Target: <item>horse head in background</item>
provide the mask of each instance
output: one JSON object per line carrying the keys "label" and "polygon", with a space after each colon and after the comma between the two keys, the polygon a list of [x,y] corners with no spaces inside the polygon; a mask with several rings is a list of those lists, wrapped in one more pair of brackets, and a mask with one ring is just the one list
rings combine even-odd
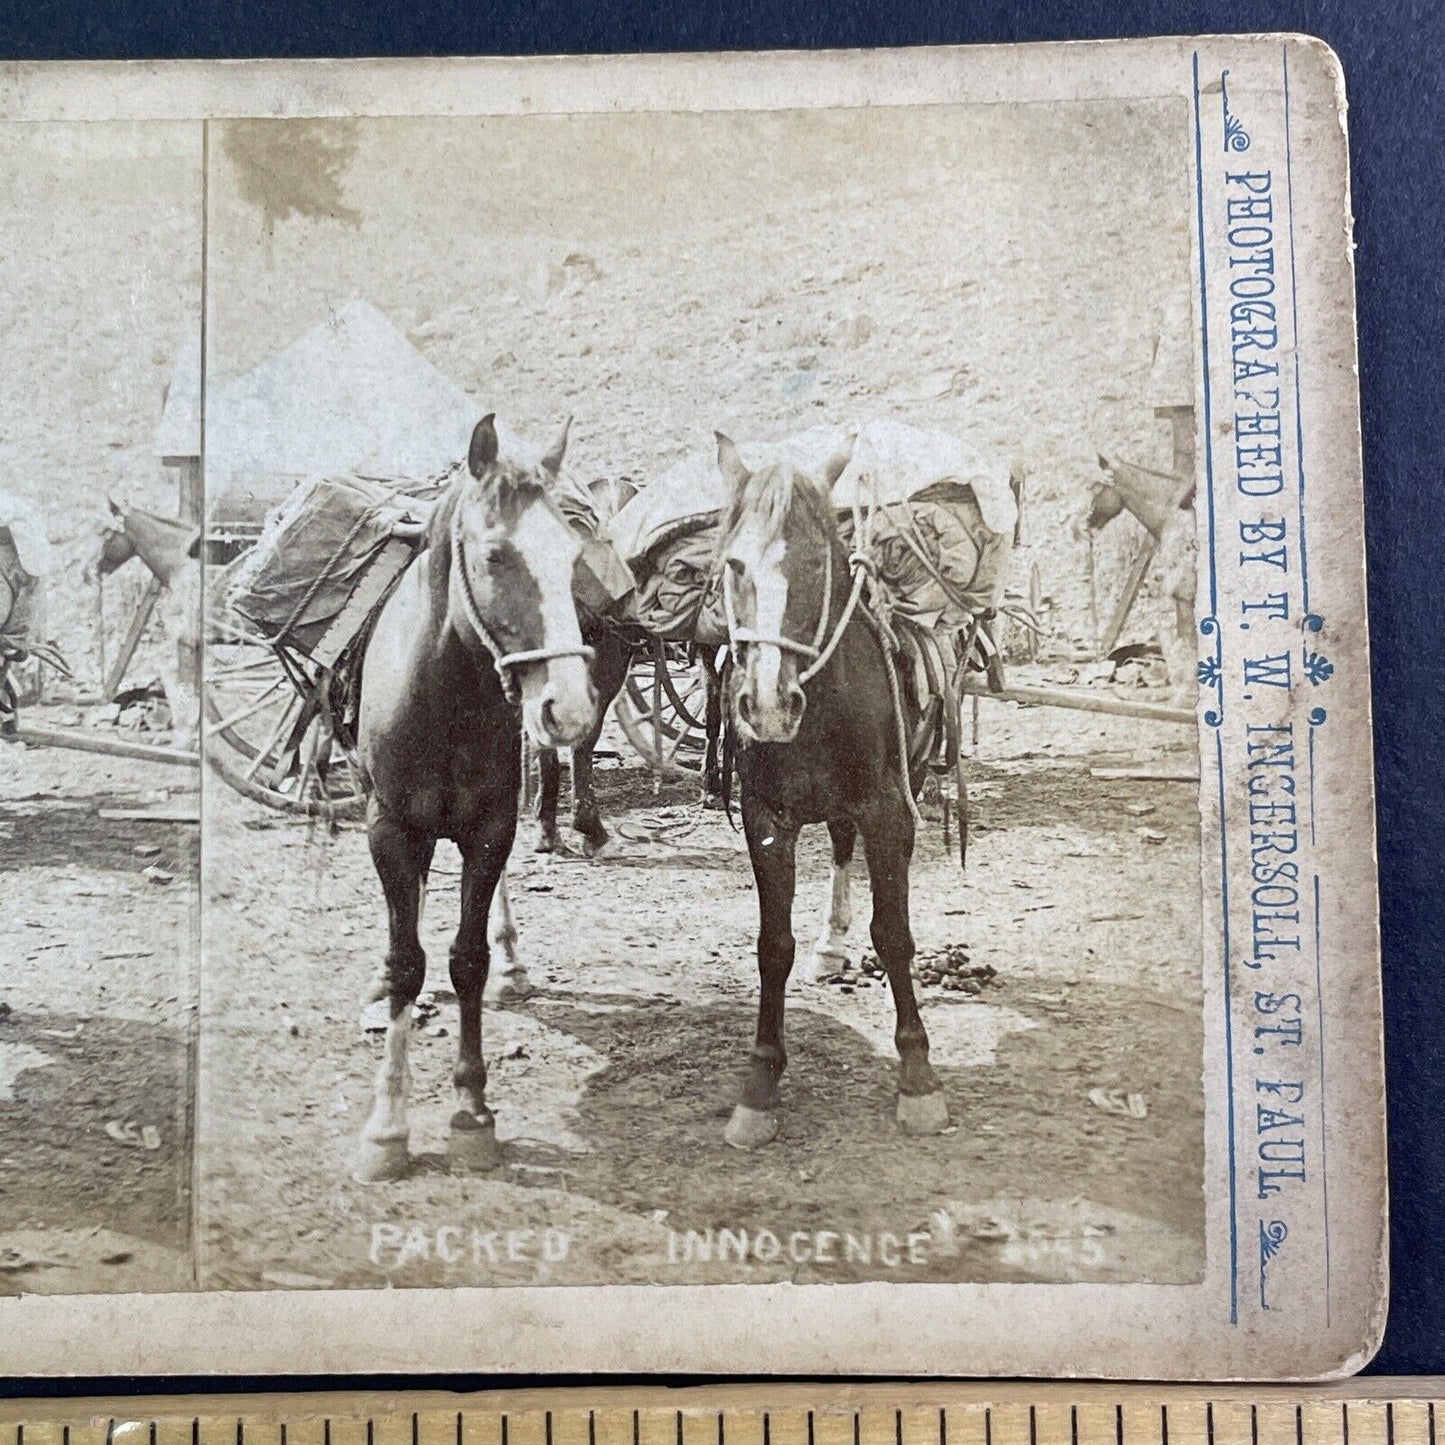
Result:
{"label": "horse head in background", "polygon": [[200,626],[200,526],[194,521],[163,516],[107,498],[107,509],[98,523],[95,543],[83,566],[83,581],[95,584],[138,557],[160,587],[154,605],[166,642],[159,661],[161,681],[172,717],[172,742],[183,751],[195,748],[199,734]]}
{"label": "horse head in background", "polygon": [[199,556],[200,528],[194,521],[167,517],[120,503],[108,496],[106,511],[97,522],[95,543],[83,566],[83,580],[88,584],[112,574],[137,556],[163,585],[171,585],[187,564],[195,562]]}

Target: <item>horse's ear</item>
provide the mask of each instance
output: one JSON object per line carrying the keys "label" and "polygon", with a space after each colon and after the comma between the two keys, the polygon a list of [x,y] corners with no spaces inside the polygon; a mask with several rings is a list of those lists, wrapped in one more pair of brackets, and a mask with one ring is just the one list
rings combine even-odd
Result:
{"label": "horse's ear", "polygon": [[559,432],[552,444],[541,458],[541,466],[555,477],[560,471],[567,447],[570,428],[573,419],[570,414],[563,422]]}
{"label": "horse's ear", "polygon": [[468,468],[474,478],[480,479],[484,471],[496,462],[499,452],[499,446],[494,414],[488,414],[475,426],[470,442],[468,456]]}
{"label": "horse's ear", "polygon": [[722,476],[735,491],[740,490],[749,478],[750,474],[732,440],[720,432],[714,432],[717,443],[717,462]]}
{"label": "horse's ear", "polygon": [[830,492],[832,488],[851,461],[857,439],[857,433],[851,433],[837,453],[830,457],[823,467],[823,478],[825,489]]}
{"label": "horse's ear", "polygon": [[118,520],[124,518],[124,508],[112,497],[108,495],[106,499],[109,512],[111,516]]}

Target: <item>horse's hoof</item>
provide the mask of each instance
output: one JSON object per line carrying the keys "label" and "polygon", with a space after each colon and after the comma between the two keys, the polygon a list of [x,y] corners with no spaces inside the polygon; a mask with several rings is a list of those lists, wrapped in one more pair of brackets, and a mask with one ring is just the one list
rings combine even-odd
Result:
{"label": "horse's hoof", "polygon": [[814,982],[827,971],[846,972],[850,969],[850,959],[846,948],[830,944],[825,940],[815,944],[809,955],[805,956],[800,973],[803,982]]}
{"label": "horse's hoof", "polygon": [[404,1178],[410,1173],[411,1163],[406,1138],[377,1140],[361,1139],[352,1175],[358,1182],[366,1184],[392,1181]]}
{"label": "horse's hoof", "polygon": [[737,1150],[752,1150],[763,1146],[775,1140],[779,1130],[779,1122],[776,1110],[759,1111],[739,1103],[735,1107],[724,1133],[725,1142]]}
{"label": "horse's hoof", "polygon": [[597,832],[582,832],[579,829],[580,847],[583,856],[589,859],[595,858],[605,849],[610,840],[610,835],[604,829]]}
{"label": "horse's hoof", "polygon": [[950,1122],[946,1099],[940,1090],[931,1093],[918,1095],[900,1094],[898,1098],[896,1117],[902,1132],[913,1135],[930,1135],[940,1133],[948,1127]]}
{"label": "horse's hoof", "polygon": [[727,805],[721,793],[713,792],[707,792],[702,795],[701,802],[702,808],[706,811],[723,811]]}
{"label": "horse's hoof", "polygon": [[466,1172],[482,1173],[494,1170],[502,1163],[502,1149],[496,1137],[494,1120],[483,1119],[459,1109],[452,1117],[449,1130],[448,1157],[453,1167]]}
{"label": "horse's hoof", "polygon": [[534,847],[534,852],[538,854],[551,854],[558,851],[560,844],[559,839],[555,832],[542,832],[538,837]]}
{"label": "horse's hoof", "polygon": [[504,1004],[521,1002],[533,996],[538,991],[525,972],[519,969],[514,973],[507,973],[500,976],[495,983],[489,983],[485,993],[486,1001],[493,1004]]}

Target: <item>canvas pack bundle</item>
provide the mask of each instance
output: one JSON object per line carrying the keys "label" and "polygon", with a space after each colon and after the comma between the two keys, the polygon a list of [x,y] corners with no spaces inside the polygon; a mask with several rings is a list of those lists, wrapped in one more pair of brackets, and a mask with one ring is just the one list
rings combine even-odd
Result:
{"label": "canvas pack bundle", "polygon": [[411,561],[413,546],[395,535],[396,526],[418,510],[377,482],[354,477],[316,477],[300,484],[285,503],[269,516],[262,537],[238,568],[228,591],[229,606],[269,642],[292,646],[324,663],[333,662],[388,584]]}
{"label": "canvas pack bundle", "polygon": [[[892,606],[922,627],[952,629],[966,626],[971,617],[996,608],[1002,598],[1016,512],[1007,470],[972,446],[943,432],[874,420],[857,430],[821,426],[779,443],[742,445],[743,462],[753,469],[784,459],[817,477],[828,460],[851,446],[852,457],[832,489],[843,542],[852,548],[856,508],[865,521],[868,550]],[[630,617],[648,632],[668,639],[720,644],[727,641],[726,626],[712,573],[726,488],[710,451],[686,457],[636,496],[615,518],[609,533],[638,579]]]}

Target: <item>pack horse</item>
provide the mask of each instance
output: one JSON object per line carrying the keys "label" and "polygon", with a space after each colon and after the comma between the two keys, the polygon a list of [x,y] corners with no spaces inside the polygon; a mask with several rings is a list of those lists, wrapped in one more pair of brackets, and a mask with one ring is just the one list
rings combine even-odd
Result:
{"label": "pack horse", "polygon": [[[571,583],[581,544],[552,497],[566,435],[534,465],[501,457],[494,418],[488,415],[473,430],[466,469],[458,473],[431,514],[424,545],[385,603],[363,653],[357,752],[366,797],[369,848],[386,897],[390,940],[374,997],[388,1000],[389,1020],[370,1114],[364,1127],[355,1173],[366,1182],[400,1177],[409,1169],[407,1044],[414,1002],[424,982],[426,959],[417,933],[428,870],[438,839],[452,839],[462,854],[460,918],[450,957],[450,974],[459,1005],[460,1033],[448,1154],[464,1168],[489,1169],[500,1160],[481,1044],[483,996],[490,968],[488,921],[495,897],[505,905],[503,875],[518,823],[522,726],[540,748],[568,747],[588,736],[595,726],[597,698],[588,670],[594,652],[583,640]],[[505,941],[507,914],[503,905],[497,930]]]}
{"label": "pack horse", "polygon": [[907,1133],[937,1133],[948,1126],[948,1108],[929,1060],[929,1045],[910,974],[914,948],[909,916],[909,870],[915,835],[915,784],[905,739],[913,727],[883,625],[862,598],[870,564],[861,542],[845,551],[828,493],[850,460],[851,448],[827,462],[819,479],[784,459],[749,471],[731,440],[718,435],[718,463],[732,495],[719,550],[732,664],[728,703],[736,736],[743,827],[756,882],[760,919],[757,950],[761,989],[756,1035],[742,1096],[726,1128],[726,1141],[741,1150],[763,1146],[779,1132],[780,1079],[786,1064],[783,997],[796,952],[791,920],[796,880],[795,847],[801,826],[826,822],[833,849],[833,881],[827,933],[819,951],[838,951],[849,926],[847,876],[856,839],[862,837],[872,890],[871,938],[892,990],[897,1020],[895,1037],[901,1062],[897,1120]]}

